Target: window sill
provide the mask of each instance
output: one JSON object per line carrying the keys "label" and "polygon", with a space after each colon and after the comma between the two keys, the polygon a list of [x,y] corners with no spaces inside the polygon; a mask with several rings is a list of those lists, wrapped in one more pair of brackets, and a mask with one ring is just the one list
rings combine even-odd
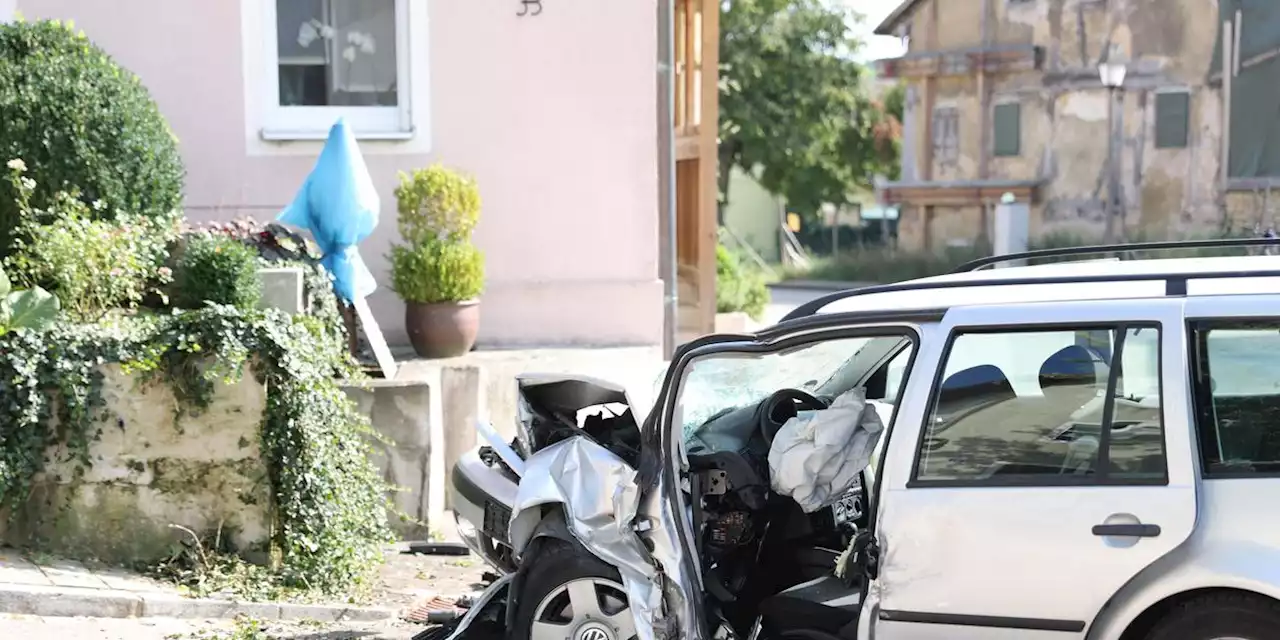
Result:
{"label": "window sill", "polygon": [[[329,136],[329,131],[306,131],[267,129],[263,129],[259,132],[262,140],[270,142],[282,142],[325,141]],[[378,141],[408,141],[414,139],[416,132],[413,128],[403,131],[393,131],[355,132],[354,136],[357,140]]]}

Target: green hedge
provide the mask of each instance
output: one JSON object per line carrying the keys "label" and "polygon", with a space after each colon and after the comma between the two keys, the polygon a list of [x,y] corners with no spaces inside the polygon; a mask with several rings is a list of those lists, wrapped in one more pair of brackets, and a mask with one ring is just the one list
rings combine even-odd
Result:
{"label": "green hedge", "polygon": [[[93,210],[103,217],[112,217],[120,211],[152,217],[170,215],[181,206],[184,170],[175,138],[150,95],[137,76],[120,67],[69,22],[49,21],[31,22],[17,21],[0,25],[0,162],[21,159],[36,184],[32,206],[46,210],[58,192],[76,190],[85,203],[104,202]],[[0,184],[0,256],[6,255],[20,215],[14,203],[17,195],[8,184]]]}
{"label": "green hedge", "polygon": [[763,275],[750,267],[723,245],[718,245],[717,250],[717,272],[716,297],[718,313],[744,312],[757,321],[762,317],[769,300],[769,293]]}
{"label": "green hedge", "polygon": [[227,237],[199,234],[187,236],[186,245],[177,264],[172,300],[177,308],[196,309],[209,303],[229,305],[243,311],[252,310],[259,305],[262,295],[262,283],[258,271],[258,251],[239,240]]}

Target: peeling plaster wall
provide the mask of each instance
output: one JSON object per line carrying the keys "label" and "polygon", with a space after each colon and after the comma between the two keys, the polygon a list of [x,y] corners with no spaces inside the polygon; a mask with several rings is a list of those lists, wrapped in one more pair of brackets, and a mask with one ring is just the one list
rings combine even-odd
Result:
{"label": "peeling plaster wall", "polygon": [[178,403],[166,383],[144,384],[136,377],[124,374],[117,365],[105,365],[103,392],[107,417],[89,451],[92,466],[78,474],[66,448],[58,447],[48,451],[46,471],[35,479],[32,496],[12,523],[0,516],[0,538],[10,544],[116,563],[150,562],[169,556],[173,542],[183,535],[168,526],[178,524],[203,535],[222,528],[224,537],[254,558],[264,551],[270,528],[268,472],[260,456],[258,430],[265,404],[265,388],[249,374],[233,385],[218,384],[211,404],[204,412],[174,420]]}
{"label": "peeling plaster wall", "polygon": [[[1131,237],[1177,237],[1207,233],[1223,224],[1218,179],[1222,112],[1220,92],[1204,83],[1216,41],[1217,5],[1204,0],[990,0],[989,42],[999,45],[1036,44],[1045,50],[1042,70],[987,76],[991,99],[985,111],[977,77],[941,77],[934,81],[933,107],[948,106],[959,109],[959,153],[953,160],[935,156],[931,166],[922,166],[934,141],[928,134],[927,81],[913,81],[919,107],[906,118],[906,140],[913,145],[902,175],[922,175],[929,168],[934,181],[993,179],[1020,180],[1045,179],[1029,225],[1033,237],[1061,233],[1098,239],[1104,232],[1108,182],[1108,94],[1097,78],[1097,64],[1110,49],[1128,62],[1129,71],[1117,119],[1121,120],[1122,140],[1119,161],[1125,229]],[[931,7],[925,2],[912,18],[910,52],[981,47],[983,0],[948,0],[937,7],[939,26],[935,45],[930,38]],[[938,248],[981,237],[986,220],[979,207],[934,207],[927,223],[921,206],[906,206],[900,226],[900,241],[905,248]],[[1186,148],[1158,149],[1154,145],[1156,93],[1181,90],[1190,92],[1189,141]],[[995,158],[980,138],[983,118],[991,119],[990,105],[1016,100],[1021,106],[1021,152],[1017,157]],[[984,153],[989,159],[987,176],[979,175]]]}

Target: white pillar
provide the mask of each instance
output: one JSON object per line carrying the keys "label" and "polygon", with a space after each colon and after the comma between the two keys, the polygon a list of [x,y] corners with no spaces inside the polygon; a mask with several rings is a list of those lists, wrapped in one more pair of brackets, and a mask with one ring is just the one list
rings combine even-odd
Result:
{"label": "white pillar", "polygon": [[[1027,251],[1029,240],[1029,203],[1017,202],[1011,194],[1007,193],[1002,198],[1000,204],[995,207],[994,224],[993,251],[996,256]],[[1003,263],[996,266],[1024,266],[1026,261],[1017,260]]]}

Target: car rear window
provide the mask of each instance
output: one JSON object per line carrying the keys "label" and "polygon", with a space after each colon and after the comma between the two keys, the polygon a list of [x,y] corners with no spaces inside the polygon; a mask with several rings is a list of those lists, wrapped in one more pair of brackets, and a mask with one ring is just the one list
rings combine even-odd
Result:
{"label": "car rear window", "polygon": [[1249,476],[1280,473],[1280,320],[1257,322],[1219,321],[1193,323],[1191,332],[1193,352],[1193,383],[1203,472],[1208,477]]}

